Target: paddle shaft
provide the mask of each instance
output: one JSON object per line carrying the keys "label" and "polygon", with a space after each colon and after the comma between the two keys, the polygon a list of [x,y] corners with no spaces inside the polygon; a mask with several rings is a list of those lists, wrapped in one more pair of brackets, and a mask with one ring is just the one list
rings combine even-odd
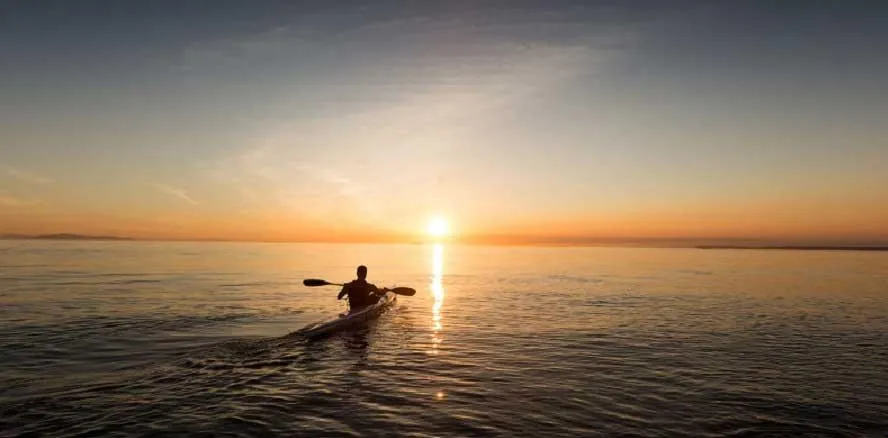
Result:
{"label": "paddle shaft", "polygon": [[[327,282],[326,280],[316,279],[305,279],[302,283],[306,286],[312,287],[319,286],[345,286],[344,284]],[[396,287],[391,289],[387,288],[380,289],[380,291],[385,292],[392,292],[399,295],[412,296],[416,293],[415,289],[404,287]]]}

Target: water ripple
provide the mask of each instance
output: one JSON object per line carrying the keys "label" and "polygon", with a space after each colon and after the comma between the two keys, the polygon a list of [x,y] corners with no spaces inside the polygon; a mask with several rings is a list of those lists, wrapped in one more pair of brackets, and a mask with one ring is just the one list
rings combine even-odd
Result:
{"label": "water ripple", "polygon": [[[138,247],[93,245],[72,262],[70,245],[56,259],[31,247],[3,280],[0,337],[0,436],[414,436],[635,436],[639,437],[888,436],[888,383],[883,375],[888,346],[888,296],[876,294],[885,262],[875,258],[868,275],[827,270],[849,256],[837,254],[820,269],[805,269],[807,277],[822,271],[830,280],[782,276],[800,261],[776,259],[769,263],[782,269],[758,270],[756,276],[735,273],[745,254],[729,260],[689,259],[681,252],[542,251],[536,261],[545,268],[527,268],[528,252],[514,259],[505,248],[493,259],[484,248],[463,254],[473,263],[450,274],[404,267],[396,275],[406,284],[433,283],[366,326],[318,340],[302,339],[298,328],[340,311],[334,290],[296,289],[293,264],[281,265],[279,259],[299,260],[300,269],[320,275],[333,270],[327,262],[342,249],[289,249],[285,246],[233,247],[256,258],[250,266],[224,264],[234,258],[229,246],[181,247],[174,244]],[[847,288],[840,294],[814,294],[809,291],[844,274]],[[149,273],[137,275],[120,252],[136,251]],[[647,264],[611,262],[625,254],[642,254]],[[423,257],[405,247],[388,264]],[[565,267],[551,268],[553,254],[563,254]],[[497,266],[484,267],[489,257]]]}

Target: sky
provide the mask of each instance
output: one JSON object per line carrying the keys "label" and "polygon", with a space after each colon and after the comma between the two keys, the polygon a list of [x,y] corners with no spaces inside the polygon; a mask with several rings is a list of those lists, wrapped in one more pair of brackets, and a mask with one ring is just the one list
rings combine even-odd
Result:
{"label": "sky", "polygon": [[888,15],[888,7],[878,2],[812,1],[487,1],[411,2],[185,1],[7,1],[0,7],[0,234],[83,233],[158,239],[403,242],[420,239],[432,217],[447,219],[454,240],[494,243],[592,243],[626,241],[821,243],[888,243]]}

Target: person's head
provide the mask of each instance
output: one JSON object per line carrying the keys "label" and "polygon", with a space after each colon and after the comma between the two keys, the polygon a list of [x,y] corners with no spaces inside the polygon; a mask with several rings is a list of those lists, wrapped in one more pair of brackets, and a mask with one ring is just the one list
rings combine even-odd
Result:
{"label": "person's head", "polygon": [[362,280],[365,280],[367,275],[367,267],[363,265],[359,265],[357,269],[357,277]]}

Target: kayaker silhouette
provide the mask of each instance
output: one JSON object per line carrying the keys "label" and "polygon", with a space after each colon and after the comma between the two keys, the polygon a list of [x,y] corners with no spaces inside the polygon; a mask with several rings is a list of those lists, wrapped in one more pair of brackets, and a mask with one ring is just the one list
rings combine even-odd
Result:
{"label": "kayaker silhouette", "polygon": [[351,311],[368,305],[375,304],[384,293],[384,290],[380,290],[377,286],[366,281],[367,273],[367,267],[363,265],[357,267],[357,279],[345,284],[336,299],[342,299],[347,294]]}

